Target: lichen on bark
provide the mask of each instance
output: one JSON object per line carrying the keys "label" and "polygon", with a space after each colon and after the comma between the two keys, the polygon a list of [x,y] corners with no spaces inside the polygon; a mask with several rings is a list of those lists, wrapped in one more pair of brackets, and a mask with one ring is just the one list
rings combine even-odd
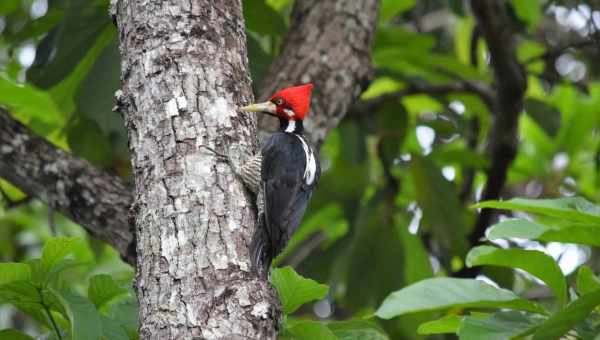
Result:
{"label": "lichen on bark", "polygon": [[256,118],[236,109],[252,99],[240,0],[201,1],[132,1],[120,0],[113,11],[119,28],[123,86],[120,100],[127,127],[135,182],[135,221],[137,237],[137,268],[136,283],[140,307],[141,338],[179,339],[195,337],[213,339],[253,338],[262,339],[275,337],[280,315],[276,294],[268,282],[258,279],[250,270],[248,247],[256,220],[256,213],[253,199],[234,175],[230,167],[201,146],[225,150],[238,162],[245,152],[256,151]]}

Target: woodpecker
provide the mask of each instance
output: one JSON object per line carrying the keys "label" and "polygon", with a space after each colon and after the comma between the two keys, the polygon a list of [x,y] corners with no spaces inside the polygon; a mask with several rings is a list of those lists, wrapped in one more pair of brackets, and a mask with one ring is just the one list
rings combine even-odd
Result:
{"label": "woodpecker", "polygon": [[269,137],[259,154],[246,161],[238,173],[247,187],[257,194],[262,189],[262,203],[259,195],[259,220],[258,226],[254,233],[250,249],[253,266],[259,275],[267,276],[272,261],[284,248],[300,224],[314,189],[320,177],[320,163],[311,143],[303,136],[303,120],[308,114],[313,85],[311,83],[283,89],[275,93],[268,101],[249,105],[241,108],[245,111],[267,114],[279,118],[280,129]]}

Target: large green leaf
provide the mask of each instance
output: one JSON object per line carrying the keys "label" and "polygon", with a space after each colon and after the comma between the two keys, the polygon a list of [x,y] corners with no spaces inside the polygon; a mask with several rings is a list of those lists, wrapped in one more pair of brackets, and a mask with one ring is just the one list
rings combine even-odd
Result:
{"label": "large green leaf", "polygon": [[16,84],[4,78],[0,77],[0,103],[8,107],[13,113],[17,117],[27,122],[34,120],[45,126],[46,130],[33,129],[37,132],[43,135],[47,135],[49,131],[63,125],[65,118],[49,94],[45,92],[27,84]]}
{"label": "large green leaf", "polygon": [[339,321],[328,323],[327,326],[336,337],[341,340],[387,340],[389,338],[384,331],[373,323],[365,320],[350,320],[348,321]]}
{"label": "large green leaf", "polygon": [[518,238],[551,242],[576,243],[585,245],[600,246],[600,235],[598,227],[575,223],[558,228],[547,226],[539,223],[524,219],[507,219],[492,226],[486,235],[488,239],[493,240],[501,238]]}
{"label": "large green leaf", "polygon": [[17,330],[11,329],[7,329],[0,331],[0,340],[32,340],[35,339]]}
{"label": "large green leaf", "polygon": [[575,326],[580,323],[593,311],[595,307],[600,305],[600,291],[596,291],[582,296],[552,316],[540,325],[535,334],[533,340],[557,339],[566,333]]}
{"label": "large green leaf", "polygon": [[347,261],[346,288],[345,296],[348,304],[354,308],[374,307],[378,305],[389,292],[403,283],[403,273],[401,269],[405,258],[409,258],[410,254],[405,254],[405,250],[401,247],[402,241],[394,221],[392,213],[395,209],[393,197],[388,197],[386,191],[391,190],[385,188],[377,191],[365,205],[360,208],[360,213],[354,224],[354,236],[344,257]]}
{"label": "large green leaf", "polygon": [[4,0],[0,1],[0,16],[4,16],[19,9],[21,5],[21,1],[19,0]]}
{"label": "large green leaf", "polygon": [[313,280],[304,278],[295,272],[290,266],[287,267],[274,269],[271,278],[273,284],[277,290],[282,304],[284,313],[288,314],[292,313],[302,305],[307,302],[324,298],[326,296],[329,289],[326,285],[321,284]]}
{"label": "large green leaf", "polygon": [[526,23],[532,28],[537,24],[542,15],[542,12],[539,0],[528,0],[524,1],[520,0],[511,0],[510,2],[517,16]]}
{"label": "large green leaf", "polygon": [[535,326],[540,320],[534,321],[522,313],[516,312],[499,312],[488,318],[484,318],[468,316],[463,319],[458,331],[459,338],[462,340],[478,340],[482,339],[491,340],[504,340],[513,338],[527,332],[530,328]]}
{"label": "large green leaf", "polygon": [[558,134],[559,129],[561,125],[560,118],[561,120],[561,112],[553,106],[541,100],[533,98],[527,98],[524,102],[524,107],[526,112],[549,136],[554,137]]}
{"label": "large green leaf", "polygon": [[[114,26],[110,25],[102,30],[87,51],[87,52],[71,72],[51,88],[50,92],[58,105],[65,112],[72,113],[75,109],[75,96],[84,79],[86,79],[87,74],[91,71],[96,61],[105,49],[116,37],[116,30]],[[95,79],[92,81],[102,81],[102,79]]]}
{"label": "large green leaf", "polygon": [[419,206],[423,212],[423,219],[421,225],[431,230],[436,238],[447,251],[454,255],[463,255],[466,253],[467,245],[464,228],[466,223],[456,192],[452,184],[444,178],[440,170],[429,158],[425,158],[414,154],[411,161],[411,172],[416,191],[416,198]]}
{"label": "large green leaf", "polygon": [[473,205],[477,208],[489,208],[513,210],[528,212],[553,217],[563,218],[572,221],[592,224],[600,226],[600,207],[595,205],[581,197],[567,197],[569,198],[549,199],[530,199],[516,198],[505,201],[486,201]]}
{"label": "large green leaf", "polygon": [[27,264],[19,263],[0,263],[0,285],[16,281],[28,281],[31,277],[31,272],[29,267]]}
{"label": "large green leaf", "polygon": [[588,294],[596,291],[600,291],[600,279],[595,276],[591,268],[583,264],[579,269],[577,273],[576,281],[576,285],[578,293],[582,295]]}
{"label": "large green leaf", "polygon": [[0,304],[6,303],[11,304],[43,325],[50,326],[42,304],[41,294],[37,287],[35,287],[30,281],[15,281],[0,286]]}
{"label": "large green leaf", "polygon": [[102,315],[100,316],[102,327],[102,340],[130,340],[128,335],[118,321],[115,320]]}
{"label": "large green leaf", "polygon": [[54,266],[56,266],[70,254],[73,252],[76,243],[79,239],[75,237],[60,237],[49,239],[45,244],[42,250],[42,254],[40,263],[41,269],[44,273],[50,273],[53,269]]}
{"label": "large green leaf", "polygon": [[558,299],[563,304],[567,302],[567,284],[560,268],[553,258],[537,250],[526,250],[515,248],[509,249],[505,249],[488,246],[479,246],[471,250],[468,254],[466,259],[466,263],[468,267],[486,265],[491,265],[521,269],[535,276],[546,283]]}
{"label": "large green leaf", "polygon": [[418,330],[418,334],[425,335],[438,334],[453,333],[457,333],[464,316],[460,315],[448,315],[442,318],[424,323],[419,326]]}
{"label": "large green leaf", "polygon": [[102,274],[91,277],[88,289],[88,297],[94,304],[99,311],[106,305],[117,298],[128,294],[128,289],[121,286],[116,282],[113,279],[110,275]]}
{"label": "large green leaf", "polygon": [[63,11],[64,15],[63,19],[40,43],[36,52],[36,58],[34,64],[27,72],[27,78],[37,86],[45,89],[50,88],[67,78],[91,50],[105,29],[115,30],[107,13],[108,1],[71,0],[69,1],[58,1],[50,3],[52,11],[57,6]]}
{"label": "large green leaf", "polygon": [[248,32],[246,36],[247,42],[249,65],[252,78],[252,82],[253,88],[256,92],[261,88],[263,79],[267,74],[273,58],[267,51],[265,51],[258,41],[251,32]]}
{"label": "large green leaf", "polygon": [[137,339],[137,332],[139,325],[138,314],[139,316],[139,309],[137,299],[133,298],[134,299],[128,299],[114,303],[115,304],[110,305],[110,316],[112,320],[118,321],[121,326],[126,332],[130,339]]}
{"label": "large green leaf", "polygon": [[381,4],[380,13],[380,19],[384,20],[388,20],[414,7],[416,0],[382,0]]}
{"label": "large green leaf", "polygon": [[84,297],[67,292],[52,290],[51,291],[61,303],[65,310],[70,323],[70,335],[72,339],[98,339],[102,334],[102,325],[100,315],[98,314],[94,305],[90,300]]}
{"label": "large green leaf", "polygon": [[243,10],[247,28],[253,31],[263,35],[280,36],[284,34],[286,30],[285,22],[284,21],[280,14],[262,0],[246,0],[243,4]]}
{"label": "large green leaf", "polygon": [[18,43],[28,39],[36,38],[46,33],[53,27],[58,24],[63,17],[62,11],[57,9],[50,9],[47,14],[41,17],[36,19],[29,22],[21,29],[13,35],[7,35],[6,40],[11,43]]}
{"label": "large green leaf", "polygon": [[304,320],[295,322],[285,329],[284,335],[280,337],[283,339],[298,340],[313,340],[317,339],[322,340],[338,340],[338,337],[324,324],[318,321]]}
{"label": "large green leaf", "polygon": [[444,310],[450,308],[505,308],[528,311],[539,313],[547,313],[542,307],[532,302],[520,298],[511,291],[500,289],[478,280],[449,278],[432,278],[415,283],[389,295],[376,312],[377,317],[388,319],[401,315],[426,311]]}
{"label": "large green leaf", "polygon": [[97,165],[106,166],[110,165],[112,160],[112,152],[110,143],[99,126],[95,121],[81,116],[76,122],[68,127],[67,139],[69,146],[74,154],[78,156],[86,159],[92,163]]}

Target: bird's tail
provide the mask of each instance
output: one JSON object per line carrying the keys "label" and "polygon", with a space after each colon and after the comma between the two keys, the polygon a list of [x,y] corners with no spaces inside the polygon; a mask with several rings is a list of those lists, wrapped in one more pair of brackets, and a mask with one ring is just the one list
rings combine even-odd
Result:
{"label": "bird's tail", "polygon": [[250,253],[253,270],[259,277],[267,279],[273,257],[270,239],[265,221],[264,214],[260,214],[256,229],[255,229],[250,247]]}

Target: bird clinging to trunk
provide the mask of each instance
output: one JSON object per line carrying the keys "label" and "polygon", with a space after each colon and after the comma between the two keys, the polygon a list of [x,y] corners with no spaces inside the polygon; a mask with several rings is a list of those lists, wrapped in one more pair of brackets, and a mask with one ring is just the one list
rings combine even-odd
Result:
{"label": "bird clinging to trunk", "polygon": [[246,162],[238,172],[247,186],[256,193],[261,189],[263,190],[263,204],[257,228],[254,233],[250,251],[254,268],[262,277],[267,275],[271,262],[284,248],[300,224],[315,186],[320,176],[320,166],[318,158],[309,142],[303,135],[303,121],[308,113],[313,84],[307,84],[283,89],[276,93],[266,102],[249,105],[240,109],[247,111],[263,113],[279,118],[280,130],[271,135],[258,155]]}

